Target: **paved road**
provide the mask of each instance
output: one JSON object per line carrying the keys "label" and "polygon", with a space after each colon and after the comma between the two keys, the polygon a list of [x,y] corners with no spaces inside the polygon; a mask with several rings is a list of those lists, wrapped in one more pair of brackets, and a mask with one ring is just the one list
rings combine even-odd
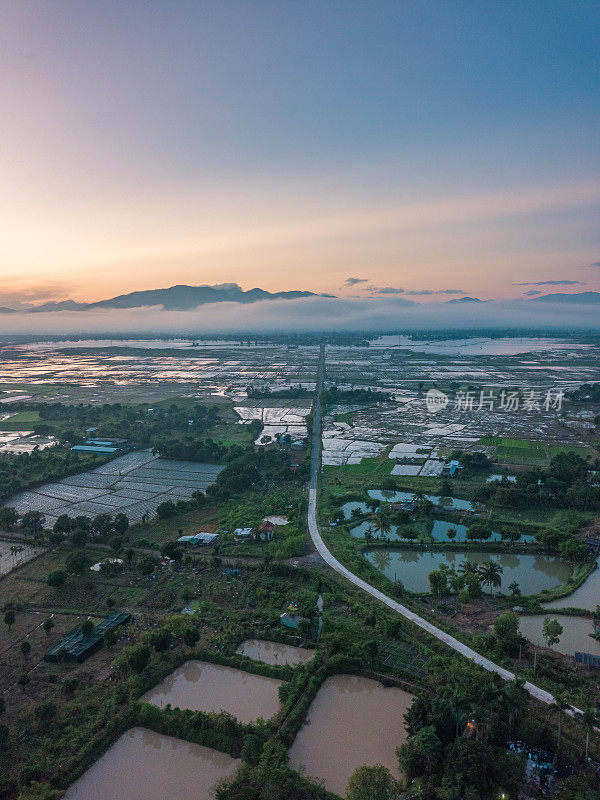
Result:
{"label": "paved road", "polygon": [[[515,680],[515,674],[494,663],[454,637],[440,629],[363,580],[349,570],[334,557],[325,544],[319,530],[317,519],[317,490],[320,467],[321,427],[321,411],[320,396],[323,384],[325,355],[322,345],[319,360],[315,407],[308,512],[308,527],[313,542],[318,552],[330,567],[356,586],[401,615],[467,658],[489,671],[497,674],[505,680]],[[531,696],[544,703],[551,705],[556,701],[552,694],[528,681],[523,686]],[[572,707],[567,713],[582,713],[578,708]]]}

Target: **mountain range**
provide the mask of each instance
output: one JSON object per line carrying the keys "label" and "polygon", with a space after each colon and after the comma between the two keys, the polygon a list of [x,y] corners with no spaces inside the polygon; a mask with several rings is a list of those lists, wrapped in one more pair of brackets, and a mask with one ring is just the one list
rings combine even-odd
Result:
{"label": "mountain range", "polygon": [[[293,299],[315,297],[323,297],[334,298],[329,294],[320,294],[308,291],[292,291],[270,292],[259,288],[255,288],[245,291],[237,284],[233,283],[194,286],[184,285],[177,285],[167,288],[136,291],[100,301],[87,303],[70,300],[45,302],[39,305],[18,309],[30,313],[65,311],[83,311],[97,309],[132,309],[144,307],[161,306],[166,310],[175,311],[188,311],[209,303],[232,302],[247,304],[268,300]],[[530,300],[519,300],[511,302],[538,302],[570,304],[600,305],[600,292],[589,291],[570,294],[556,293],[539,296]],[[446,302],[451,304],[464,303],[478,303],[487,302],[474,297],[464,296]],[[17,309],[8,307],[0,307],[0,314],[17,313]]]}
{"label": "mountain range", "polygon": [[[270,292],[256,287],[245,292],[238,284],[228,283],[211,286],[207,285],[198,286],[176,285],[168,288],[137,291],[92,303],[78,302],[71,300],[46,302],[26,309],[29,313],[64,311],[82,311],[96,309],[130,309],[153,306],[161,306],[166,310],[184,311],[193,309],[205,304],[220,302],[234,302],[247,304],[265,300],[292,299],[320,296],[331,297],[333,295],[321,295],[308,291],[292,291]],[[16,312],[13,308],[0,308],[0,313]]]}

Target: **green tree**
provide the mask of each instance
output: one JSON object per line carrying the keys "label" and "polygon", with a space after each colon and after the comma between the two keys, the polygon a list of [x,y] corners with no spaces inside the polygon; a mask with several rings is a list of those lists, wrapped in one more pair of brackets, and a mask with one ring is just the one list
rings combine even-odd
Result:
{"label": "green tree", "polygon": [[505,611],[497,617],[494,623],[494,631],[500,651],[508,654],[519,645],[521,638],[519,630],[519,618],[517,614],[511,611]]}
{"label": "green tree", "polygon": [[496,561],[489,559],[481,565],[479,572],[481,579],[481,583],[490,587],[490,595],[493,589],[501,586],[502,581],[501,576],[503,572],[502,566]]}
{"label": "green tree", "polygon": [[588,707],[583,711],[582,720],[586,733],[585,756],[585,762],[587,765],[589,758],[589,749],[590,739],[596,726],[597,726],[599,722],[596,709]]}
{"label": "green tree", "polygon": [[114,628],[109,628],[103,635],[103,640],[105,645],[110,648],[114,647],[117,641],[117,634]]}
{"label": "green tree", "polygon": [[547,647],[549,648],[558,643],[563,632],[563,628],[557,619],[553,619],[548,617],[544,621],[542,631]]}
{"label": "green tree", "polygon": [[444,570],[438,569],[430,572],[428,576],[432,595],[436,597],[442,597],[448,594],[447,574]]}
{"label": "green tree", "polygon": [[29,655],[31,652],[31,643],[27,640],[26,639],[21,642],[20,646],[20,650],[25,660],[26,660]]}
{"label": "green tree", "polygon": [[198,642],[200,638],[200,634],[198,630],[194,627],[190,627],[184,632],[183,637],[184,642],[188,647],[193,648]]}
{"label": "green tree", "polygon": [[30,681],[30,676],[26,673],[20,673],[17,679],[17,684],[24,690],[27,685],[29,685]]}
{"label": "green tree", "polygon": [[565,692],[559,692],[555,694],[555,702],[553,707],[557,713],[558,717],[557,742],[557,751],[560,751],[562,732],[562,712],[570,707],[570,705]]}
{"label": "green tree", "polygon": [[88,565],[88,558],[83,550],[78,550],[69,554],[65,561],[65,567],[69,573],[82,574]]}
{"label": "green tree", "polygon": [[397,751],[401,769],[409,781],[426,774],[430,773],[437,769],[442,756],[443,747],[441,741],[436,733],[436,728],[432,725],[427,725],[420,730],[403,745]]}
{"label": "green tree", "polygon": [[10,630],[12,626],[16,620],[16,615],[14,609],[8,609],[4,615],[4,621]]}
{"label": "green tree", "polygon": [[379,532],[381,538],[385,538],[390,533],[392,526],[391,518],[389,512],[386,508],[379,513],[376,517],[374,525],[374,529]]}
{"label": "green tree", "polygon": [[34,710],[34,715],[40,723],[43,728],[47,727],[50,720],[56,715],[57,709],[56,703],[51,700],[47,700],[36,706]]}
{"label": "green tree", "polygon": [[85,619],[80,625],[80,629],[84,637],[88,638],[93,634],[95,627],[93,621],[89,619]]}
{"label": "green tree", "polygon": [[43,621],[42,628],[43,629],[45,634],[48,635],[54,627],[54,623],[52,619],[50,617]]}
{"label": "green tree", "polygon": [[345,795],[348,800],[394,800],[399,797],[399,787],[388,769],[380,765],[370,766],[364,765],[357,768],[349,779]]}
{"label": "green tree", "polygon": [[49,573],[47,577],[46,582],[49,587],[56,588],[62,587],[66,583],[67,573],[63,570],[56,570]]}
{"label": "green tree", "polygon": [[145,645],[139,645],[129,649],[129,651],[126,655],[126,662],[129,668],[134,672],[139,673],[143,671],[150,661],[150,657],[151,655],[149,647]]}

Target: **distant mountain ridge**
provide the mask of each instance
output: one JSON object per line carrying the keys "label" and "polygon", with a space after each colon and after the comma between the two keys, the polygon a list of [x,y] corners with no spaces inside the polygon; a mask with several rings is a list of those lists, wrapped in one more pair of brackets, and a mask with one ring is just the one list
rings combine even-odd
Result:
{"label": "distant mountain ridge", "polygon": [[[245,291],[238,284],[232,283],[194,286],[188,285],[176,285],[166,288],[135,291],[108,299],[92,302],[79,302],[72,300],[48,301],[39,305],[19,308],[0,307],[0,314],[12,314],[18,311],[29,313],[43,313],[63,311],[84,311],[96,309],[132,309],[144,307],[161,306],[168,311],[189,311],[206,304],[222,302],[232,302],[246,304],[267,300],[284,300],[317,297],[335,298],[335,295],[298,290],[292,291],[269,292],[260,288],[255,288]],[[553,293],[529,299],[518,299],[510,302],[596,305],[600,305],[600,292],[588,291],[573,293]],[[446,304],[477,304],[493,302],[470,296],[464,296],[445,301]]]}
{"label": "distant mountain ridge", "polygon": [[483,301],[479,298],[468,296],[463,296],[465,297],[456,298],[446,301],[449,304],[472,303],[481,303],[487,301]]}
{"label": "distant mountain ridge", "polygon": [[104,300],[88,303],[80,303],[71,300],[48,302],[30,309],[29,312],[42,312],[101,309],[129,309],[152,306],[162,306],[165,310],[186,311],[209,303],[224,302],[234,302],[248,304],[264,300],[293,299],[318,296],[333,297],[333,295],[321,295],[308,291],[292,291],[270,292],[256,287],[245,292],[238,284],[228,283],[228,284],[192,286],[188,285],[176,285],[168,288],[136,291]]}
{"label": "distant mountain ridge", "polygon": [[596,304],[600,304],[600,292],[589,291],[570,294],[562,293],[554,293],[540,296],[533,299],[533,302],[540,302],[565,303]]}

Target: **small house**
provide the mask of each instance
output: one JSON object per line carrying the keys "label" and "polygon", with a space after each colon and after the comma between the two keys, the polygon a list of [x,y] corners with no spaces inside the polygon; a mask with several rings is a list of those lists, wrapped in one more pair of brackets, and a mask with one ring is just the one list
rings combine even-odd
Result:
{"label": "small house", "polygon": [[252,528],[252,535],[255,540],[266,541],[271,541],[273,538],[275,527],[274,523],[268,520],[263,520],[260,524]]}
{"label": "small house", "polygon": [[450,476],[454,476],[457,472],[463,469],[462,464],[456,460],[452,460],[445,464],[442,468],[441,474],[446,477]]}

